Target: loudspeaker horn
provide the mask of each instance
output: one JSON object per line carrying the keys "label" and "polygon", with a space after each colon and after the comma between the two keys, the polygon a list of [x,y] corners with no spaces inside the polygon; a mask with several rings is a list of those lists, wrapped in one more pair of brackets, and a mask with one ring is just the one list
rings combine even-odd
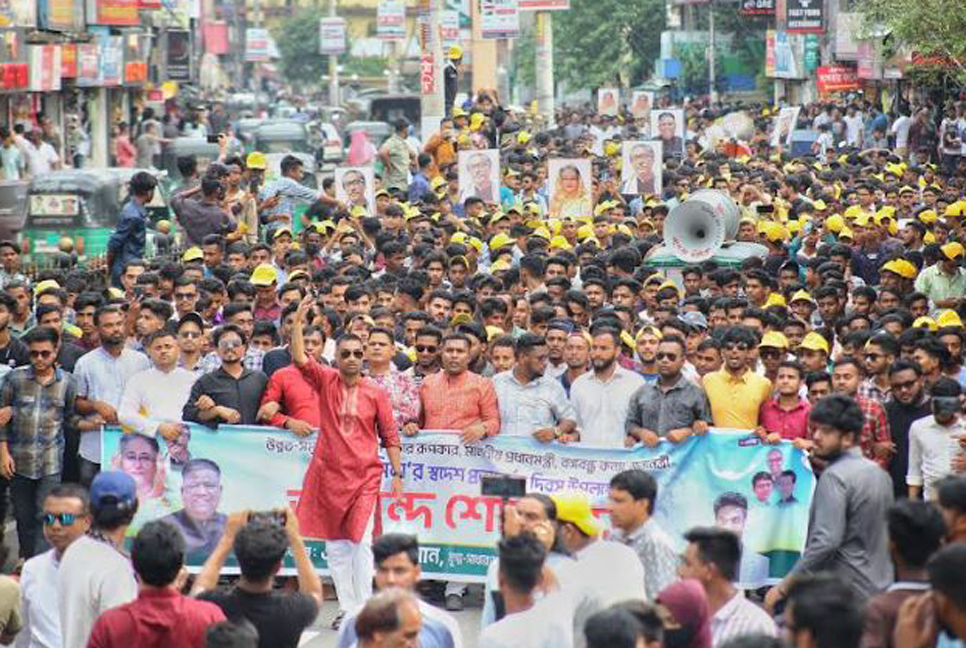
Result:
{"label": "loudspeaker horn", "polygon": [[686,263],[696,263],[712,258],[726,241],[734,240],[737,234],[740,213],[737,205],[725,192],[712,189],[704,189],[695,193],[669,213],[663,225],[663,233],[665,244],[676,257]]}

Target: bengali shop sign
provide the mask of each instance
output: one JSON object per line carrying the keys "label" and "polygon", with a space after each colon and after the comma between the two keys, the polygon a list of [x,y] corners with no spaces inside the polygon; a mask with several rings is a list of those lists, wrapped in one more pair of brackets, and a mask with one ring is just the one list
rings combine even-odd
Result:
{"label": "bengali shop sign", "polygon": [[87,0],[87,23],[97,25],[120,26],[140,26],[139,0]]}
{"label": "bengali shop sign", "polygon": [[[526,477],[529,492],[585,491],[592,500],[595,512],[605,523],[609,479],[619,471],[637,467],[652,473],[660,484],[656,519],[683,546],[682,533],[693,526],[723,525],[741,534],[744,551],[740,577],[743,585],[760,585],[783,576],[797,559],[805,543],[808,513],[815,480],[803,454],[788,443],[770,447],[740,431],[717,431],[676,446],[664,442],[654,449],[596,449],[555,444],[543,445],[530,438],[506,437],[463,446],[455,434],[427,433],[403,441],[404,496],[397,501],[389,497],[389,466],[384,473],[381,517],[383,530],[419,534],[422,568],[426,576],[482,583],[499,535],[501,499],[481,496],[481,478],[489,474],[512,474]],[[148,520],[165,519],[177,525],[206,529],[205,536],[189,541],[188,565],[197,569],[220,538],[227,513],[241,509],[264,510],[296,504],[315,443],[314,437],[300,438],[280,429],[249,426],[223,426],[218,433],[192,424],[188,443],[158,449],[153,439],[124,434],[116,428],[103,432],[102,466],[127,471],[138,481],[141,503],[131,534]],[[181,477],[186,461],[205,458],[220,469],[198,485],[195,472],[187,491]],[[324,541],[307,540],[314,564],[322,571],[326,566]]]}
{"label": "bengali shop sign", "polygon": [[820,94],[825,94],[835,92],[858,90],[859,86],[859,79],[856,68],[843,66],[821,66],[816,69],[816,81],[818,90]]}

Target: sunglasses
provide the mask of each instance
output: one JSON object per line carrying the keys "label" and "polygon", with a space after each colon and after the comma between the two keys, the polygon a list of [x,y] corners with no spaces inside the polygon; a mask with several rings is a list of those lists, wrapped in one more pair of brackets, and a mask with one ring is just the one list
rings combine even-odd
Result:
{"label": "sunglasses", "polygon": [[728,344],[724,346],[725,350],[730,351],[734,350],[747,351],[749,347],[745,344],[737,344],[731,343],[733,344]]}
{"label": "sunglasses", "polygon": [[865,356],[868,359],[874,361],[884,357],[882,354],[870,353],[866,353]]}
{"label": "sunglasses", "polygon": [[193,293],[179,293],[175,292],[174,296],[176,300],[186,300],[194,298],[196,295]]}
{"label": "sunglasses", "polygon": [[344,350],[340,352],[340,357],[343,359],[347,359],[351,357],[358,359],[364,358],[364,351],[360,350]]}
{"label": "sunglasses", "polygon": [[29,357],[33,359],[38,358],[48,359],[54,355],[54,352],[46,350],[29,350]]}
{"label": "sunglasses", "polygon": [[194,339],[202,337],[202,333],[198,332],[190,331],[186,331],[181,333],[180,332],[180,336],[187,339]]}
{"label": "sunglasses", "polygon": [[50,513],[45,513],[43,519],[45,526],[53,526],[57,521],[64,527],[68,527],[73,525],[77,516],[71,513],[62,513],[58,514]]}
{"label": "sunglasses", "polygon": [[437,353],[438,347],[434,345],[416,345],[416,351],[420,353]]}
{"label": "sunglasses", "polygon": [[759,351],[759,355],[762,357],[778,357],[781,355],[781,351],[774,349],[770,349],[764,348]]}
{"label": "sunglasses", "polygon": [[657,360],[662,360],[666,359],[670,361],[674,361],[678,358],[677,354],[667,353],[658,352],[655,356]]}
{"label": "sunglasses", "polygon": [[909,381],[898,383],[893,383],[891,388],[895,391],[915,388],[917,381],[913,380],[914,381]]}
{"label": "sunglasses", "polygon": [[243,343],[239,340],[221,340],[218,345],[218,348],[222,350],[230,350],[242,347]]}

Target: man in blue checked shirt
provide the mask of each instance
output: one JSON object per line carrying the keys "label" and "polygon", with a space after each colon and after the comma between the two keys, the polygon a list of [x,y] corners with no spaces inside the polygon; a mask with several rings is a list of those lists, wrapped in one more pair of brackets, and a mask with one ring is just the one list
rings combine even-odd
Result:
{"label": "man in blue checked shirt", "polygon": [[302,161],[295,156],[287,155],[280,162],[281,177],[267,184],[259,194],[259,200],[263,201],[277,197],[275,204],[262,210],[262,219],[266,226],[265,239],[271,240],[275,229],[286,226],[291,227],[295,204],[300,203],[309,204],[317,200],[327,205],[338,206],[339,204],[335,199],[327,195],[324,190],[315,191],[301,184],[304,173]]}

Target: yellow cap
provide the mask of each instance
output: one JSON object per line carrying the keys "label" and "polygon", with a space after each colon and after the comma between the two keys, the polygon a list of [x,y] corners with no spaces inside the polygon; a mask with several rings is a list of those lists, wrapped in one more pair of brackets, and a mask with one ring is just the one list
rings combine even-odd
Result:
{"label": "yellow cap", "polygon": [[769,348],[786,349],[789,347],[789,343],[785,335],[779,332],[770,331],[765,333],[759,346],[759,348]]}
{"label": "yellow cap", "polygon": [[852,205],[847,208],[844,212],[845,218],[854,218],[861,214],[862,210],[861,206],[857,205]]}
{"label": "yellow cap", "polygon": [[838,237],[839,239],[843,239],[854,240],[854,235],[851,229],[846,227],[839,232]]}
{"label": "yellow cap", "polygon": [[842,216],[838,214],[833,214],[832,216],[828,217],[825,223],[826,228],[831,232],[837,235],[845,226],[844,220]]}
{"label": "yellow cap", "polygon": [[620,335],[621,342],[631,350],[634,350],[636,347],[636,342],[634,337],[629,334],[626,330],[621,330]]}
{"label": "yellow cap", "polygon": [[359,218],[367,216],[367,211],[365,207],[360,205],[355,205],[350,211],[350,216]]}
{"label": "yellow cap", "polygon": [[200,247],[189,247],[183,254],[182,258],[183,262],[195,261],[203,259],[203,253]]}
{"label": "yellow cap", "polygon": [[463,49],[458,45],[451,45],[448,51],[448,58],[451,60],[460,60],[463,56]]}
{"label": "yellow cap", "polygon": [[915,265],[905,259],[894,259],[884,263],[880,270],[892,272],[906,279],[914,279],[918,272]]}
{"label": "yellow cap", "polygon": [[784,307],[787,305],[784,296],[777,292],[771,292],[766,300],[763,305],[763,308],[766,309],[770,307]]}
{"label": "yellow cap", "polygon": [[525,145],[530,141],[532,137],[529,132],[525,131],[520,131],[517,136],[517,140],[518,144]]}
{"label": "yellow cap", "polygon": [[937,213],[933,210],[929,209],[923,211],[918,214],[917,218],[925,224],[930,224],[934,223],[937,219]]}
{"label": "yellow cap", "polygon": [[309,274],[304,270],[300,269],[296,269],[288,274],[287,281],[292,281],[295,279],[300,277],[309,278]]}
{"label": "yellow cap", "polygon": [[808,291],[801,289],[794,293],[789,301],[789,304],[794,303],[798,301],[805,301],[815,306],[815,301]]}
{"label": "yellow cap", "polygon": [[470,115],[470,129],[474,131],[479,130],[482,126],[486,118],[485,114],[477,112]]}
{"label": "yellow cap", "polygon": [[333,231],[337,228],[333,220],[328,219],[323,221],[317,222],[314,225],[317,231],[323,235],[327,233],[327,231]]}
{"label": "yellow cap", "polygon": [[941,250],[948,259],[953,260],[966,254],[966,250],[960,242],[953,241],[941,246]]}
{"label": "yellow cap", "polygon": [[254,151],[249,153],[246,159],[246,167],[249,169],[265,170],[267,167],[267,162],[265,154],[259,151]]}
{"label": "yellow cap", "polygon": [[596,536],[601,532],[602,526],[593,515],[589,498],[584,492],[569,492],[554,493],[550,496],[556,506],[558,522],[572,523],[587,536]]}
{"label": "yellow cap", "polygon": [[577,238],[581,241],[594,236],[593,225],[586,224],[579,227],[576,233]]}
{"label": "yellow cap", "polygon": [[816,332],[812,331],[807,334],[803,339],[800,348],[815,351],[822,351],[827,354],[829,353],[829,345],[827,340],[823,336]]}
{"label": "yellow cap", "polygon": [[925,328],[931,332],[934,332],[938,329],[937,322],[931,318],[926,316],[921,316],[915,320],[913,324],[913,328]]}
{"label": "yellow cap", "polygon": [[269,286],[276,282],[278,277],[276,268],[269,264],[259,264],[253,271],[250,277],[251,283],[256,286]]}
{"label": "yellow cap", "polygon": [[502,259],[499,259],[490,265],[490,272],[493,273],[500,271],[505,271],[511,269],[511,264],[506,261]]}
{"label": "yellow cap", "polygon": [[472,247],[477,253],[482,253],[484,245],[483,241],[476,237],[470,236],[465,242]]}
{"label": "yellow cap", "polygon": [[287,235],[292,238],[292,231],[288,226],[284,226],[279,228],[273,233],[272,238],[273,240],[283,235]]}
{"label": "yellow cap", "polygon": [[869,215],[864,212],[855,217],[853,223],[853,227],[868,227],[870,224],[870,220]]}
{"label": "yellow cap", "polygon": [[467,112],[463,109],[459,107],[454,107],[452,113],[452,117],[455,119],[461,117],[467,117]]}
{"label": "yellow cap", "polygon": [[487,340],[490,341],[505,334],[504,330],[497,326],[492,325],[484,327],[487,335]]}
{"label": "yellow cap", "polygon": [[903,185],[899,190],[899,195],[906,193],[916,193],[916,190],[912,187],[907,185]]}
{"label": "yellow cap", "polygon": [[551,238],[550,243],[550,248],[553,249],[569,250],[573,248],[572,247],[566,238],[558,235]]}
{"label": "yellow cap", "polygon": [[442,176],[437,175],[432,179],[430,183],[431,187],[434,191],[443,186],[447,184],[446,179]]}
{"label": "yellow cap", "polygon": [[963,323],[960,317],[956,311],[950,310],[947,309],[941,312],[937,318],[936,321],[938,328],[954,327],[963,328]]}
{"label": "yellow cap", "polygon": [[651,335],[660,339],[664,338],[661,332],[657,327],[648,325],[643,327],[637,332],[635,340],[639,340],[645,335]]}
{"label": "yellow cap", "polygon": [[772,221],[762,221],[759,225],[761,231],[768,240],[774,242],[781,242],[787,239],[788,234],[786,228],[779,223]]}
{"label": "yellow cap", "polygon": [[545,227],[539,227],[533,232],[533,236],[543,238],[549,241],[551,240],[552,236],[549,230]]}
{"label": "yellow cap", "polygon": [[823,211],[828,208],[827,204],[822,200],[816,200],[812,206],[815,211]]}
{"label": "yellow cap", "polygon": [[502,232],[497,234],[489,241],[489,250],[496,250],[516,243],[516,239],[510,237]]}
{"label": "yellow cap", "polygon": [[108,294],[110,299],[125,299],[125,292],[115,287],[109,287],[108,290]]}
{"label": "yellow cap", "polygon": [[38,283],[34,288],[34,296],[45,290],[52,288],[59,289],[60,287],[59,283],[53,279],[47,279]]}

